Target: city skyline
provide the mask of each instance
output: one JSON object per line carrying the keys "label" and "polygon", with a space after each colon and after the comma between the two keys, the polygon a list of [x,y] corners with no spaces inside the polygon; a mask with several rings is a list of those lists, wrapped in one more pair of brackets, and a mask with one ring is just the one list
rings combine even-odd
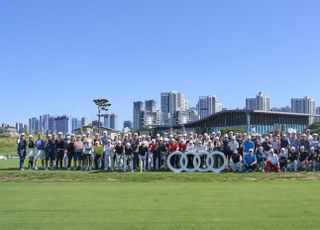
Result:
{"label": "city skyline", "polygon": [[2,87],[0,91],[1,103],[1,122],[13,124],[17,121],[27,123],[28,118],[43,114],[64,115],[79,117],[86,116],[91,120],[95,120],[96,108],[92,100],[96,98],[108,98],[112,105],[109,111],[119,114],[119,124],[132,119],[132,102],[151,98],[160,102],[159,92],[176,91],[185,93],[191,105],[195,106],[200,95],[216,95],[226,108],[244,108],[244,98],[254,96],[258,92],[266,92],[272,100],[272,107],[282,107],[290,104],[290,97],[304,98],[306,95],[314,97],[316,101],[320,100],[318,85],[320,77],[319,61],[320,57],[320,31],[316,29],[320,20],[318,12],[320,5],[319,1],[311,0],[306,4],[302,1],[234,1],[230,2],[216,1],[139,1],[111,2],[99,1],[91,2],[58,0],[53,2],[44,2],[32,0],[27,2],[6,1],[1,4],[0,20],[7,22],[0,27],[0,74]]}
{"label": "city skyline", "polygon": [[[262,92],[258,92],[256,98],[244,98],[244,107],[239,107],[231,108],[221,107],[219,111],[217,106],[222,106],[222,103],[217,101],[217,97],[212,95],[204,96],[198,96],[198,102],[194,105],[190,104],[186,94],[173,90],[175,91],[160,92],[160,102],[151,98],[143,100],[132,102],[133,104],[143,102],[142,109],[143,111],[152,112],[156,113],[161,111],[161,115],[156,115],[157,117],[161,117],[164,115],[161,107],[162,106],[161,99],[163,94],[174,93],[181,94],[183,100],[188,106],[182,109],[178,109],[178,111],[187,111],[190,109],[195,111],[200,112],[201,108],[198,108],[199,104],[205,98],[213,98],[216,105],[215,111],[207,114],[206,116],[201,116],[201,113],[196,115],[200,117],[197,119],[202,119],[214,113],[222,111],[222,109],[227,110],[232,110],[237,109],[241,110],[245,109],[252,110],[260,110],[281,112],[298,113],[308,113],[308,110],[312,112],[309,114],[320,114],[320,106],[317,105],[314,97],[306,96],[300,97],[302,98],[294,97],[290,98],[290,104],[276,107],[271,104],[269,94]],[[74,119],[77,119],[79,124],[78,127],[85,126],[82,121],[83,118],[87,119],[87,124],[97,121],[97,118],[89,119],[85,116],[80,119],[77,117],[65,114],[63,115],[50,115],[45,113],[39,116],[38,115],[39,119],[35,116],[28,118],[26,122],[22,121],[17,121],[10,123],[5,121],[1,121],[1,123],[12,125],[27,125],[29,130],[31,129],[30,120],[36,118],[42,128],[43,129],[39,128],[39,130],[48,130],[49,122],[50,117],[54,118],[67,116],[70,120],[69,127],[74,127]],[[101,124],[106,127],[110,128],[110,116],[116,116],[116,122],[113,121],[113,126],[116,127],[116,130],[122,130],[124,121],[131,121],[133,125],[131,126],[137,130],[137,126],[135,126],[134,107],[133,108],[131,119],[126,120],[120,119],[118,114],[109,112],[106,113],[108,116],[101,120]],[[269,109],[259,108],[254,108],[250,107],[252,103],[248,105],[248,101],[255,100],[259,100],[260,96],[267,97],[267,104]],[[293,106],[293,101],[298,101],[300,106],[298,110]],[[43,119],[47,121],[45,126]],[[186,123],[194,120],[188,120]],[[309,108],[311,105],[311,109]]]}

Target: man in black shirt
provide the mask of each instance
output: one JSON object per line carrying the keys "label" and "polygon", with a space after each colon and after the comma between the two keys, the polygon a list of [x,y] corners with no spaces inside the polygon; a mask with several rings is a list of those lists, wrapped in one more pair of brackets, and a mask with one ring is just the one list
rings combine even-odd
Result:
{"label": "man in black shirt", "polygon": [[298,163],[299,153],[297,152],[296,151],[295,147],[291,147],[290,151],[288,153],[288,165],[287,167],[288,171],[295,171],[295,172],[297,171],[297,167]]}
{"label": "man in black shirt", "polygon": [[131,149],[131,145],[128,141],[125,145],[124,154],[125,152],[124,156],[123,165],[123,171],[126,172],[128,166],[128,162],[129,162],[129,166],[131,171],[134,172],[133,167],[133,160],[134,152],[132,148]]}
{"label": "man in black shirt", "polygon": [[122,141],[118,141],[115,147],[116,159],[117,166],[117,170],[120,171],[120,163],[124,152],[124,148],[121,142]]}
{"label": "man in black shirt", "polygon": [[63,164],[62,164],[64,156],[64,155],[66,148],[67,145],[65,140],[62,137],[62,132],[59,132],[58,137],[58,139],[56,143],[57,147],[56,145],[57,151],[57,164],[56,166],[58,169],[60,164],[60,168],[63,169]]}
{"label": "man in black shirt", "polygon": [[21,171],[24,171],[24,163],[26,155],[26,153],[27,143],[25,139],[25,135],[26,134],[22,133],[19,140],[18,141],[18,146],[17,151],[20,158],[20,162],[19,167]]}
{"label": "man in black shirt", "polygon": [[139,147],[139,152],[137,153],[139,153],[140,169],[141,172],[146,172],[146,167],[147,155],[148,149],[144,141],[142,141]]}
{"label": "man in black shirt", "polygon": [[305,151],[305,147],[302,145],[300,148],[299,154],[298,169],[301,170],[307,171],[308,167],[308,157],[309,155],[307,151]]}
{"label": "man in black shirt", "polygon": [[[67,136],[67,145],[66,147],[67,151],[68,163],[68,167],[67,165],[68,170],[71,170],[71,164],[72,160],[74,157],[75,149],[75,145],[74,138],[72,138],[69,136]],[[75,159],[74,160],[75,162]]]}
{"label": "man in black shirt", "polygon": [[316,162],[317,154],[314,147],[310,147],[310,150],[308,158],[308,169],[310,169],[312,171],[316,171]]}
{"label": "man in black shirt", "polygon": [[49,134],[48,137],[48,141],[47,141],[45,149],[46,149],[46,170],[48,166],[48,160],[50,163],[50,168],[53,169],[55,162],[54,164],[56,157],[56,147],[55,142],[51,134]]}
{"label": "man in black shirt", "polygon": [[241,155],[237,152],[235,152],[233,153],[232,154],[230,163],[230,167],[233,172],[242,172],[243,168],[243,163]]}

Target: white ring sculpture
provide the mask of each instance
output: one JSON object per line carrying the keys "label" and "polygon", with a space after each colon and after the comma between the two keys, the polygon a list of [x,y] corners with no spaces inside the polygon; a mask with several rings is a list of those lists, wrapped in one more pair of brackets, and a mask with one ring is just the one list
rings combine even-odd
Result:
{"label": "white ring sculpture", "polygon": [[[200,152],[202,153],[187,152],[183,153],[179,151],[177,151],[170,154],[167,159],[167,165],[170,170],[175,173],[188,172],[211,172],[218,173],[222,172],[225,168],[227,164],[227,160],[224,154],[221,152],[216,151],[212,152]],[[214,168],[215,161],[215,157],[218,157],[217,156],[221,157],[222,161],[222,165],[218,168]],[[179,161],[175,163],[179,163],[180,167],[181,168],[176,168],[175,166],[171,164],[171,159],[174,157],[180,157]],[[205,168],[201,168],[201,157],[205,157]],[[191,156],[191,160],[193,158],[192,162],[189,162],[189,160],[188,156]],[[190,168],[188,166],[190,163],[194,166]]]}

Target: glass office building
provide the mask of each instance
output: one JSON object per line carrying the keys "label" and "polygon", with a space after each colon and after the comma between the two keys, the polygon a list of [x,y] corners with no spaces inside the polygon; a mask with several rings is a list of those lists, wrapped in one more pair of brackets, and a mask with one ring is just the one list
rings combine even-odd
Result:
{"label": "glass office building", "polygon": [[274,131],[278,130],[287,131],[294,130],[298,132],[305,130],[310,123],[317,115],[302,114],[292,113],[274,112],[253,110],[230,110],[228,111],[223,111],[212,115],[206,118],[193,122],[185,124],[182,126],[158,126],[153,128],[152,132],[169,132],[180,133],[183,131],[190,131],[198,133],[208,133],[217,132],[224,128],[229,128],[242,129],[250,134],[254,133],[265,134]]}

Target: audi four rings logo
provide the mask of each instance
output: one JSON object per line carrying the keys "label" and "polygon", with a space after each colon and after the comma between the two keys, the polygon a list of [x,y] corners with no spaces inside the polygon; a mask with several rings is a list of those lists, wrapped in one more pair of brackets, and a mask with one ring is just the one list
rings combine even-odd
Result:
{"label": "audi four rings logo", "polygon": [[[186,172],[210,172],[219,173],[224,170],[227,164],[227,160],[224,154],[221,152],[216,151],[212,152],[200,152],[202,153],[187,152],[183,153],[179,151],[176,151],[169,155],[167,159],[167,165],[169,169],[173,172],[177,173]],[[217,167],[217,163],[219,163],[218,165]],[[179,165],[179,167],[176,166]]]}

